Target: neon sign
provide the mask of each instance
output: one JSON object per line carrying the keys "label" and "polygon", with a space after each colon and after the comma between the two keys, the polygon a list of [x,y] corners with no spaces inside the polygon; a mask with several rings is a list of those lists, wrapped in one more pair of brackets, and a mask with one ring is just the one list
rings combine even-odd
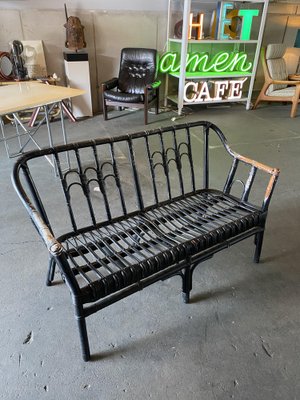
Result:
{"label": "neon sign", "polygon": [[243,86],[247,78],[242,79],[224,80],[216,80],[211,83],[213,86],[213,94],[211,94],[210,85],[210,82],[206,81],[200,82],[194,82],[190,81],[185,84],[184,90],[184,94],[183,98],[186,103],[196,103],[218,101],[227,100],[232,101],[240,99],[242,95]]}
{"label": "neon sign", "polygon": [[259,14],[259,10],[248,10],[242,9],[241,11],[240,9],[238,15],[243,17],[242,27],[241,29],[240,40],[249,40],[250,38],[251,28],[252,24],[252,20],[254,16],[258,16]]}
{"label": "neon sign", "polygon": [[[210,58],[209,54],[207,52],[195,53],[188,53],[186,61],[186,72],[215,72],[219,73],[226,72],[240,72],[244,73],[249,72],[252,68],[252,62],[248,61],[246,52],[219,52]],[[160,58],[159,67],[160,72],[165,73],[176,73],[180,71],[180,54],[176,52],[167,52]]]}

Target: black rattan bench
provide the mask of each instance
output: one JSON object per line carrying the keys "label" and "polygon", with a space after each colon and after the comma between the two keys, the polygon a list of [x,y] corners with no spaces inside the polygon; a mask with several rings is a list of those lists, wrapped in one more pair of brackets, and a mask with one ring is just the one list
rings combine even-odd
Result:
{"label": "black rattan bench", "polygon": [[[71,292],[79,329],[84,361],[91,359],[86,327],[86,317],[107,306],[155,282],[176,275],[182,276],[182,291],[185,302],[189,302],[193,271],[199,263],[211,257],[217,252],[254,234],[256,247],[254,261],[259,262],[268,208],[279,171],[237,154],[230,149],[222,132],[212,123],[202,121],[122,136],[75,143],[27,153],[18,160],[14,168],[13,179],[14,186],[50,253],[50,263],[47,278],[48,286],[53,281],[56,265]],[[52,177],[53,173],[44,162],[44,155],[53,157],[58,177]],[[66,155],[72,168],[64,172]]]}

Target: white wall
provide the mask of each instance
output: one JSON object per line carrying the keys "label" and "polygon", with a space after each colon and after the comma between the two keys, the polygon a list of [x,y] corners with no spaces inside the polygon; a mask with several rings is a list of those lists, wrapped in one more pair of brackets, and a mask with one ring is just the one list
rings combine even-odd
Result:
{"label": "white wall", "polygon": [[[166,39],[167,12],[156,11],[100,10],[79,10],[68,9],[69,15],[75,15],[79,17],[84,28],[87,47],[84,51],[88,53],[90,65],[92,100],[94,113],[101,110],[99,98],[99,88],[102,82],[117,75],[119,63],[120,50],[125,47],[144,47],[155,48],[162,52],[165,45]],[[42,40],[45,54],[48,74],[56,73],[62,80],[62,85],[65,81],[63,52],[67,50],[65,46],[66,35],[64,26],[65,22],[64,9],[54,10],[32,9],[27,7],[22,9],[0,9],[0,51],[10,51],[9,42],[15,39],[22,40]]]}
{"label": "white wall", "polygon": [[[152,11],[167,11],[168,0],[70,0],[65,2],[68,9],[83,10],[129,10]],[[0,9],[64,9],[64,2],[60,0],[53,0],[49,1],[41,0],[21,0],[17,1],[0,1]]]}

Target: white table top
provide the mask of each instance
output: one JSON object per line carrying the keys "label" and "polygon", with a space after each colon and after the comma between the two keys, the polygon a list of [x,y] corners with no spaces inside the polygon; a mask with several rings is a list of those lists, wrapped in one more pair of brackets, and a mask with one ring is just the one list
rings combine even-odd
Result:
{"label": "white table top", "polygon": [[63,99],[70,98],[84,94],[84,90],[69,88],[60,86],[48,85],[37,82],[20,82],[10,85],[0,85],[0,115],[3,115],[24,110],[54,103],[62,101]]}

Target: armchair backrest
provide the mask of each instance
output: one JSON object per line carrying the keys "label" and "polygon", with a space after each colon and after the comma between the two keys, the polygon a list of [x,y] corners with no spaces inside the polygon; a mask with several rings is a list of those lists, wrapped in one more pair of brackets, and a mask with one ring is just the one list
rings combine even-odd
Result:
{"label": "armchair backrest", "polygon": [[[288,74],[286,65],[285,61],[283,57],[287,47],[283,44],[269,44],[266,49],[266,53],[265,54],[267,66],[269,73],[271,79],[278,80],[288,80]],[[268,92],[271,92],[275,90],[282,89],[286,88],[288,86],[284,84],[274,84],[269,86]]]}
{"label": "armchair backrest", "polygon": [[119,73],[119,80],[118,87],[123,92],[137,94],[143,94],[145,86],[154,82],[156,77],[156,62],[157,52],[155,49],[137,48],[124,48],[121,52],[120,68]]}

